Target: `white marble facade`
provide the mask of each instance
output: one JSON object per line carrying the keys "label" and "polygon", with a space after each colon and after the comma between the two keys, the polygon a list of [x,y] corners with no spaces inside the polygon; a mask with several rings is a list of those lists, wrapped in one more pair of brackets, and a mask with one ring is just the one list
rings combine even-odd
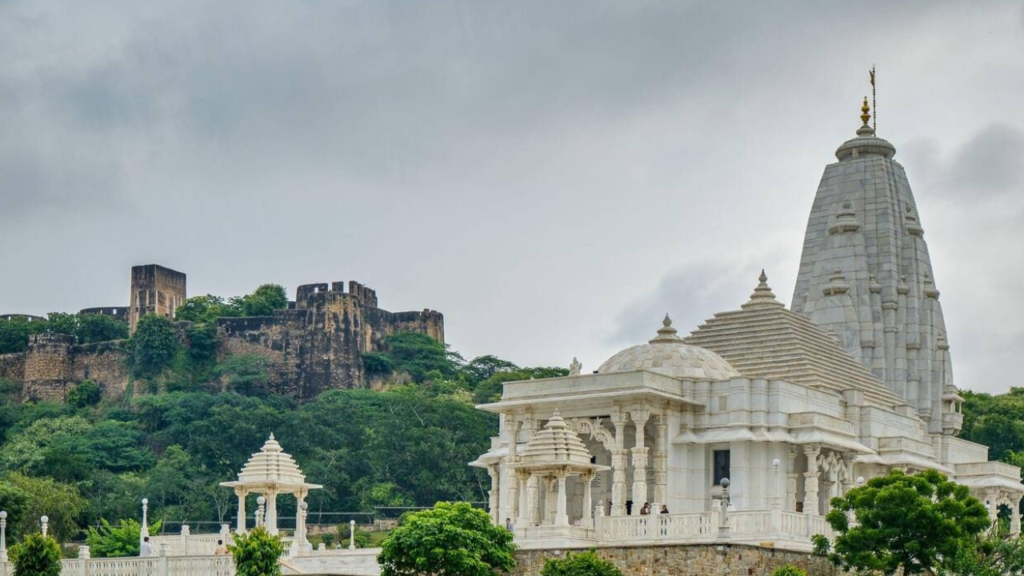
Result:
{"label": "white marble facade", "polygon": [[[492,474],[491,511],[494,522],[514,525],[519,544],[526,547],[732,540],[809,550],[811,534],[830,532],[823,519],[831,500],[863,480],[899,469],[910,473],[932,468],[967,486],[988,505],[994,518],[1001,505],[1010,511],[1012,531],[1020,531],[1020,469],[987,459],[987,448],[958,438],[961,399],[952,385],[945,334],[926,252],[915,230],[902,224],[912,238],[899,245],[898,266],[916,266],[916,276],[870,273],[879,260],[866,254],[864,243],[838,237],[861,229],[834,225],[848,212],[866,206],[855,197],[839,201],[839,213],[826,220],[839,232],[824,232],[820,248],[809,230],[794,312],[776,300],[763,273],[751,299],[736,310],[719,313],[682,339],[667,317],[652,341],[619,352],[589,375],[576,367],[568,377],[505,383],[501,401],[478,407],[501,415],[501,429],[490,450],[473,463]],[[577,434],[597,465],[587,487],[580,476],[565,478],[554,488],[545,477],[516,475],[524,449],[556,414]],[[892,147],[863,128],[837,152],[840,162],[826,169],[826,178],[845,162],[891,162]],[[917,214],[900,168],[889,192],[905,199],[895,205],[900,214]],[[854,283],[865,281],[861,307],[845,305]],[[848,244],[862,258],[827,257]],[[846,267],[822,280],[822,265]],[[922,294],[907,299],[900,282]],[[882,217],[854,215],[881,227]],[[870,333],[879,352],[866,352]],[[817,200],[811,227],[821,217]],[[641,515],[643,504],[650,503],[651,515]]]}

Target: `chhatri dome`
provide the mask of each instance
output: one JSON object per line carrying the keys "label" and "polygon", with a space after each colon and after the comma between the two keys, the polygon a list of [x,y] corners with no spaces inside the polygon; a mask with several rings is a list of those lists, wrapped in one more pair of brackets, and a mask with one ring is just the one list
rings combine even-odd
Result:
{"label": "chhatri dome", "polygon": [[687,344],[677,334],[670,318],[667,314],[662,327],[657,331],[658,335],[648,343],[631,347],[616,354],[598,368],[599,374],[644,371],[649,371],[680,379],[693,380],[728,380],[742,375],[718,354],[707,349]]}

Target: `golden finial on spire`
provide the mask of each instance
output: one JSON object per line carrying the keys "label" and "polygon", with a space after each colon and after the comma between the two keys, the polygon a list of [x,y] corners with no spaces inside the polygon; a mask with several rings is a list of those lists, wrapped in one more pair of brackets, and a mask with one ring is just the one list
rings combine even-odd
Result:
{"label": "golden finial on spire", "polygon": [[867,98],[865,95],[863,102],[862,108],[861,109],[862,113],[860,117],[865,126],[867,125],[871,117],[870,113],[870,109]]}

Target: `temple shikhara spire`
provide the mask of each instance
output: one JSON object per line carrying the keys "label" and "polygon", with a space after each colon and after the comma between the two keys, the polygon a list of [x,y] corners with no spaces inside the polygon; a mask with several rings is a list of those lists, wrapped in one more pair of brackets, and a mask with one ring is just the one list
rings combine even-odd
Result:
{"label": "temple shikhara spire", "polygon": [[893,160],[896,150],[888,141],[879,138],[870,124],[871,113],[865,96],[856,137],[843,143],[836,152],[837,162],[826,167],[815,196],[805,236],[799,273],[792,301],[792,310],[802,313],[837,338],[841,345],[913,408],[928,425],[930,433],[956,434],[961,428],[962,415],[957,412],[957,398],[945,336],[945,325],[934,273],[916,202],[903,166]]}

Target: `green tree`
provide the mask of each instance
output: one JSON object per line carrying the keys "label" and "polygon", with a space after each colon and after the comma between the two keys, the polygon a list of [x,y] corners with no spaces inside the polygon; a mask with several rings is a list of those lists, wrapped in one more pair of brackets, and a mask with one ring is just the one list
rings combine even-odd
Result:
{"label": "green tree", "polygon": [[425,334],[409,332],[400,332],[388,336],[385,341],[387,353],[391,359],[396,372],[408,372],[416,382],[423,382],[428,372],[436,371],[445,377],[455,376],[457,366],[442,343]]}
{"label": "green tree", "polygon": [[20,528],[25,525],[24,519],[28,511],[28,501],[29,495],[22,490],[5,481],[0,481],[0,510],[8,512],[8,533],[11,538],[17,540],[21,535]]}
{"label": "green tree", "polygon": [[38,529],[40,517],[46,514],[49,518],[49,533],[60,542],[66,542],[79,533],[78,517],[84,512],[87,504],[74,485],[61,483],[49,478],[31,477],[18,473],[10,473],[2,479],[26,495],[26,507],[15,529],[19,534],[28,534]]}
{"label": "green tree", "polygon": [[515,364],[492,355],[486,355],[475,358],[463,367],[463,371],[466,372],[474,383],[484,381],[498,373],[505,372],[515,372],[521,369]]}
{"label": "green tree", "polygon": [[47,326],[46,331],[54,333],[76,336],[79,329],[79,315],[71,313],[53,312],[47,315]]}
{"label": "green tree", "polygon": [[75,334],[79,342],[84,344],[124,339],[129,338],[128,325],[124,322],[108,315],[91,313],[93,314],[78,314],[78,324]]}
{"label": "green tree", "polygon": [[267,393],[266,386],[270,378],[269,371],[271,364],[267,358],[252,354],[229,355],[215,368],[214,372],[216,376],[224,381],[228,389],[247,396],[261,395]]}
{"label": "green tree", "polygon": [[[99,528],[89,527],[86,534],[86,543],[90,548],[91,555],[95,557],[121,557],[138,556],[140,551],[141,525],[134,519],[123,520],[117,525],[112,525],[105,519],[101,519]],[[162,524],[159,520],[148,526],[151,534],[159,533]]]}
{"label": "green tree", "polygon": [[394,368],[392,359],[388,354],[377,352],[371,352],[362,354],[362,362],[365,373],[369,376],[384,376],[392,373]]}
{"label": "green tree", "polygon": [[623,574],[613,563],[600,559],[593,550],[582,553],[568,553],[565,559],[549,559],[545,561],[545,565],[541,572],[541,576],[623,576]]}
{"label": "green tree", "polygon": [[260,286],[251,294],[242,297],[241,304],[242,311],[244,316],[268,316],[273,314],[275,310],[283,309],[287,307],[288,303],[286,292],[284,287],[274,284],[265,284]]}
{"label": "green tree", "polygon": [[394,530],[384,542],[378,558],[382,576],[492,576],[496,570],[509,570],[515,566],[513,535],[503,528],[494,525],[486,511],[472,508],[469,504],[438,502],[434,508],[413,514],[404,525]]}
{"label": "green tree", "polygon": [[168,318],[154,314],[147,314],[140,319],[129,345],[133,372],[137,377],[151,377],[156,375],[166,368],[180,348],[180,343],[172,323]]}
{"label": "green tree", "polygon": [[217,318],[239,316],[241,311],[228,305],[223,298],[209,294],[189,298],[175,310],[175,319],[197,323],[215,324]]}
{"label": "green tree", "polygon": [[190,358],[197,363],[201,363],[210,361],[216,356],[217,340],[217,332],[216,325],[212,322],[205,322],[191,325],[186,330],[186,336],[188,343],[188,350]]}
{"label": "green tree", "polygon": [[92,381],[87,379],[68,391],[66,400],[68,404],[77,408],[84,408],[97,405],[101,399],[102,393],[100,386]]}
{"label": "green tree", "polygon": [[38,331],[37,326],[45,323],[41,322],[30,322],[21,318],[15,318],[10,320],[0,319],[0,354],[13,353],[25,351],[28,345],[30,335]]}
{"label": "green tree", "polygon": [[[874,571],[890,576],[900,571],[905,575],[934,574],[948,565],[964,546],[971,546],[975,537],[989,527],[988,512],[982,503],[970,496],[966,486],[953,483],[937,472],[930,470],[910,476],[896,470],[887,476],[873,478],[864,486],[852,489],[846,495],[831,499],[832,509],[825,518],[837,534],[830,559],[846,571]],[[851,525],[849,516],[851,512],[856,518],[858,525]]]}
{"label": "green tree", "polygon": [[263,527],[258,527],[245,534],[236,533],[234,537],[234,543],[228,547],[233,556],[237,576],[280,576],[281,572],[279,560],[284,551],[283,546],[279,537],[268,533]]}
{"label": "green tree", "polygon": [[60,576],[62,568],[61,561],[62,556],[60,546],[53,538],[39,534],[30,534],[19,544],[14,552],[14,576]]}

